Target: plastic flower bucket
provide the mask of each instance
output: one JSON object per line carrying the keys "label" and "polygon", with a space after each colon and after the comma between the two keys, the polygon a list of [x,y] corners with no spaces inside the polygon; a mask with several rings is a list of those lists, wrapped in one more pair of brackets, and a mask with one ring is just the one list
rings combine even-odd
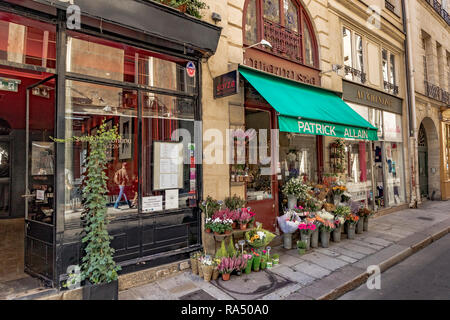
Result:
{"label": "plastic flower bucket", "polygon": [[247,262],[247,266],[244,270],[245,274],[250,274],[252,270],[253,262],[253,258],[249,259]]}
{"label": "plastic flower bucket", "polygon": [[261,257],[259,256],[254,256],[253,259],[253,270],[255,271],[259,271],[260,269],[261,261]]}

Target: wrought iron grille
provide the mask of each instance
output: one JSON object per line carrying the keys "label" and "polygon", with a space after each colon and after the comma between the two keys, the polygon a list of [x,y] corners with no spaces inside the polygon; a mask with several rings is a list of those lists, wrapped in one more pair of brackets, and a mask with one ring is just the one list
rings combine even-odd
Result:
{"label": "wrought iron grille", "polygon": [[288,30],[284,27],[277,24],[271,23],[270,21],[264,20],[264,38],[272,44],[273,49],[266,49],[277,55],[293,60],[297,62],[303,62],[302,51],[302,45],[301,47],[302,40],[301,35],[297,33]]}

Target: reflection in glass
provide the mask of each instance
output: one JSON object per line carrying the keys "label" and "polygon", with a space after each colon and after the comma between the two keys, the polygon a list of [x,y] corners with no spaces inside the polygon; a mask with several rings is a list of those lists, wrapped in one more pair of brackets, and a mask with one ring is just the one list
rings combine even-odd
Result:
{"label": "reflection in glass", "polygon": [[284,183],[293,178],[300,178],[305,181],[317,182],[318,178],[317,171],[317,159],[316,136],[296,134],[297,133],[286,133],[282,132],[280,135],[280,156],[281,170]]}
{"label": "reflection in glass", "polygon": [[[142,184],[143,212],[156,212],[171,209],[185,208],[190,206],[190,200],[196,195],[196,179],[197,175],[195,166],[191,165],[196,147],[195,135],[194,106],[193,100],[179,98],[149,93],[141,93],[143,104],[142,139],[142,163],[144,163]],[[161,197],[161,207],[153,211],[151,207],[144,204],[153,197]],[[158,181],[157,188],[153,181]],[[181,166],[175,161],[181,161]]]}
{"label": "reflection in glass", "polygon": [[[343,49],[344,65],[349,67],[353,67],[352,52],[352,48],[351,31],[348,29],[344,27],[343,30]],[[349,80],[353,80],[352,73],[348,72],[350,73],[346,73],[345,78]]]}
{"label": "reflection in glass", "polygon": [[54,26],[21,17],[11,14],[0,12],[0,60],[4,60],[15,63],[31,65],[48,68],[56,69],[56,31]]}
{"label": "reflection in glass", "polygon": [[0,215],[4,215],[8,214],[9,210],[9,206],[10,194],[9,196],[10,188],[10,149],[9,142],[0,142]]}
{"label": "reflection in glass", "polygon": [[386,173],[387,177],[388,201],[388,206],[393,206],[401,204],[405,202],[405,197],[403,183],[403,158],[402,143],[386,143],[385,148],[386,153],[385,158],[387,171]]}
{"label": "reflection in glass", "polygon": [[70,32],[67,43],[67,71],[93,77],[139,84],[188,93],[194,93],[196,86],[196,78],[188,75],[186,71],[187,60],[145,50],[112,42],[87,35]]}
{"label": "reflection in glass", "polygon": [[280,22],[280,18],[279,11],[280,10],[279,5],[279,0],[263,0],[263,4],[264,18],[265,18],[273,22],[279,23]]}
{"label": "reflection in glass", "polygon": [[[121,139],[116,143],[111,145],[107,151],[108,164],[105,172],[108,178],[107,187],[108,215],[117,216],[137,212],[138,196],[137,127],[137,91],[127,90],[119,88],[74,81],[66,81],[66,139],[75,136],[95,135],[103,120],[109,129],[117,126]],[[66,142],[65,167],[65,221],[78,221],[82,210],[82,198],[83,178],[86,173],[86,162],[89,152],[87,143],[73,142],[75,143]]]}
{"label": "reflection in glass", "polygon": [[257,43],[257,21],[256,4],[256,0],[250,0],[248,3],[246,14],[245,35],[245,39],[247,43],[252,44]]}
{"label": "reflection in glass", "polygon": [[305,64],[313,66],[314,64],[314,59],[315,59],[314,55],[314,51],[312,41],[311,31],[306,23],[304,24],[305,48]]}
{"label": "reflection in glass", "polygon": [[284,0],[284,4],[285,24],[286,28],[295,32],[298,32],[298,20],[299,22],[298,15],[298,11],[297,7],[293,2],[292,0]]}

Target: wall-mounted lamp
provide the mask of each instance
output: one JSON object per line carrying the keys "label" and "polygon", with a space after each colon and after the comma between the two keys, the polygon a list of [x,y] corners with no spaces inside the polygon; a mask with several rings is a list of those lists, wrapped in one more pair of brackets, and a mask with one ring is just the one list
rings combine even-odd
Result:
{"label": "wall-mounted lamp", "polygon": [[215,12],[213,12],[211,18],[215,23],[217,23],[221,21],[222,20],[220,14],[219,14]]}
{"label": "wall-mounted lamp", "polygon": [[244,53],[245,51],[245,50],[256,46],[261,45],[264,47],[272,49],[272,47],[271,43],[264,39],[263,39],[258,43],[254,44],[248,47],[244,48]]}
{"label": "wall-mounted lamp", "polygon": [[344,67],[342,65],[334,64],[332,66],[332,69],[327,71],[321,72],[320,75],[321,75],[331,72],[335,72],[337,75],[339,71],[340,70]]}

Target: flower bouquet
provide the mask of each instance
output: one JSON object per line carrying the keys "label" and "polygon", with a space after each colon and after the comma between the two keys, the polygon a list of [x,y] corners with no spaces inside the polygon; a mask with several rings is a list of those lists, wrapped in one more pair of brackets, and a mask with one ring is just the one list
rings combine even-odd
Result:
{"label": "flower bouquet", "polygon": [[219,265],[221,261],[222,260],[215,258],[217,259],[213,259],[213,265],[214,267],[212,276],[212,280],[217,280],[219,276],[218,264]]}
{"label": "flower bouquet", "polygon": [[346,219],[347,233],[348,239],[354,239],[355,235],[355,226],[357,222],[358,224],[359,219],[360,219],[358,215],[354,214],[350,214],[348,215],[347,215],[345,219]]}
{"label": "flower bouquet", "polygon": [[260,270],[261,262],[261,253],[252,249],[253,257],[253,270],[257,272]]}
{"label": "flower bouquet", "polygon": [[278,222],[278,224],[282,232],[288,234],[293,233],[297,230],[301,220],[298,215],[296,211],[292,210],[286,210],[284,215],[277,218]]}
{"label": "flower bouquet", "polygon": [[254,248],[259,248],[267,246],[275,237],[276,236],[272,233],[266,230],[262,229],[261,225],[256,228],[256,229],[249,231],[245,233],[245,239],[250,246]]}
{"label": "flower bouquet", "polygon": [[202,262],[202,268],[204,281],[208,282],[211,281],[212,276],[214,268],[213,261],[209,258],[204,258]]}
{"label": "flower bouquet", "polygon": [[195,275],[197,275],[199,271],[198,270],[198,260],[201,255],[201,252],[193,252],[192,254],[191,252],[190,258],[192,273]]}

